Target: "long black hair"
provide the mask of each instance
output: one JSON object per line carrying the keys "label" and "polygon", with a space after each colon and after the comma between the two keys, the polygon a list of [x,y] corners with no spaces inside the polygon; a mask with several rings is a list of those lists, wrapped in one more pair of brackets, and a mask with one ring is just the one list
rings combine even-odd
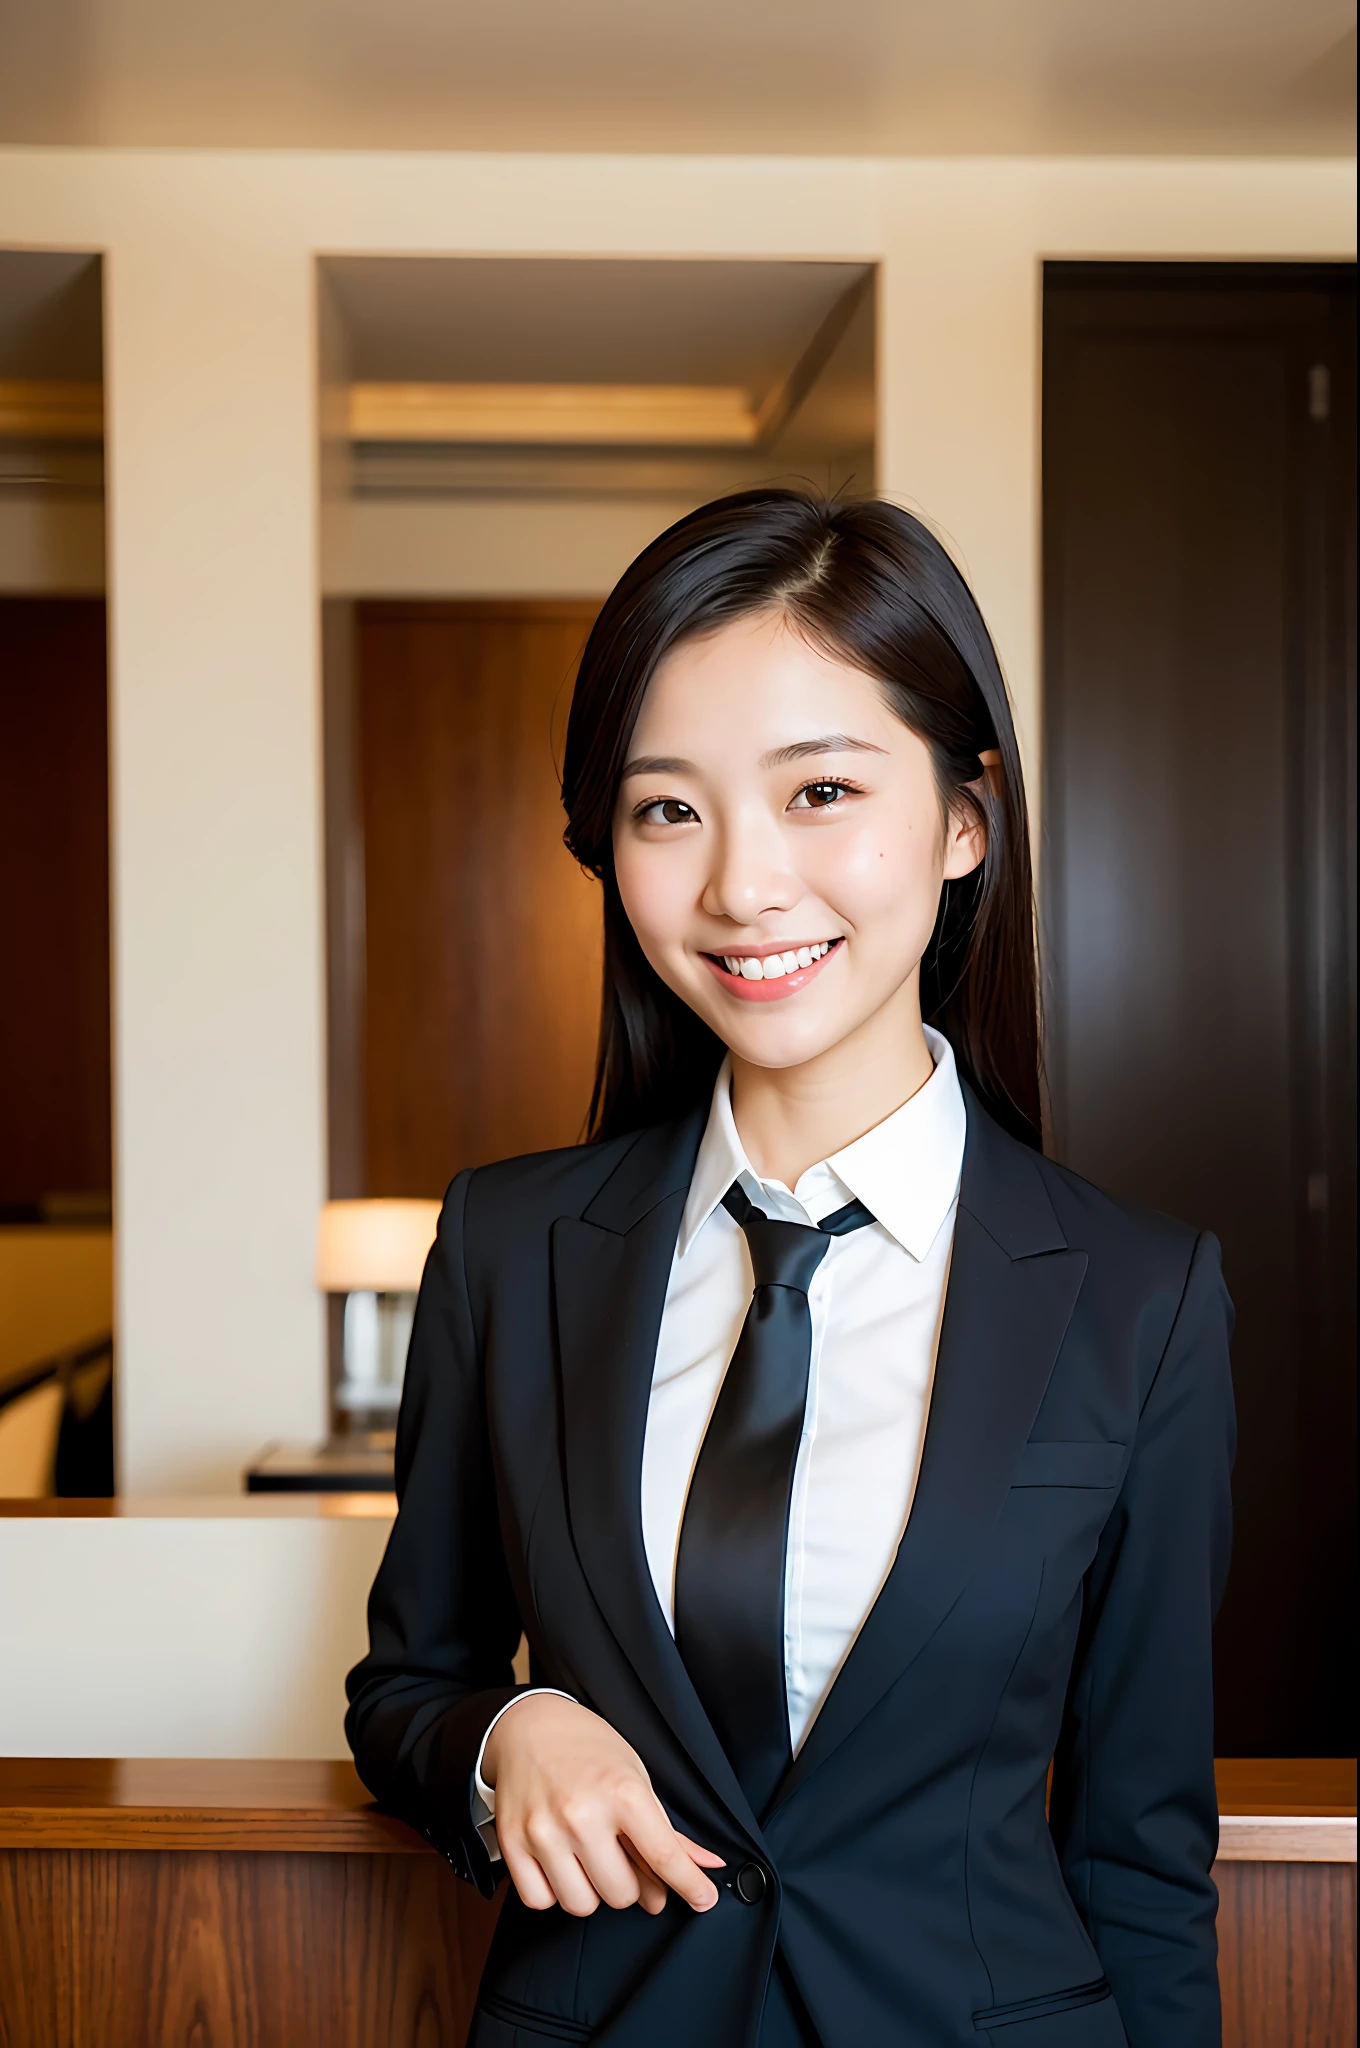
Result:
{"label": "long black hair", "polygon": [[[1041,1143],[1038,1006],[1032,883],[1027,816],[1018,748],[1006,689],[988,631],[960,571],[921,522],[888,502],[838,501],[787,489],[760,489],[717,500],[674,524],[641,553],[606,600],[583,651],[567,728],[563,778],[567,847],[604,888],[604,997],[590,1131],[605,1138],[674,1116],[703,1103],[725,1050],[712,1030],[664,984],[647,962],[624,911],[614,871],[612,832],[621,773],[645,690],[661,659],[681,642],[753,613],[777,610],[817,648],[879,681],[898,716],[929,745],[942,806],[982,816],[986,855],[972,875],[945,884],[937,921],[921,965],[922,1017],[949,1038],[960,1070],[1003,1126],[1033,1145]],[[979,754],[998,751],[1000,770],[985,780]]]}

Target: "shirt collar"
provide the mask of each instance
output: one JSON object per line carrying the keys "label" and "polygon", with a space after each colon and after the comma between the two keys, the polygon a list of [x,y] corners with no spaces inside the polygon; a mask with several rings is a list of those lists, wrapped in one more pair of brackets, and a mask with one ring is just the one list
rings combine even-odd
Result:
{"label": "shirt collar", "polygon": [[925,1258],[958,1193],[966,1132],[966,1113],[951,1046],[942,1035],[927,1025],[924,1033],[935,1064],[932,1076],[915,1095],[866,1134],[802,1175],[794,1192],[759,1179],[747,1159],[733,1119],[730,1096],[731,1060],[724,1060],[714,1088],[709,1117],[699,1149],[677,1243],[677,1256],[683,1257],[734,1181],[739,1180],[750,1198],[769,1212],[815,1222],[853,1197],[865,1203],[885,1229],[915,1259]]}

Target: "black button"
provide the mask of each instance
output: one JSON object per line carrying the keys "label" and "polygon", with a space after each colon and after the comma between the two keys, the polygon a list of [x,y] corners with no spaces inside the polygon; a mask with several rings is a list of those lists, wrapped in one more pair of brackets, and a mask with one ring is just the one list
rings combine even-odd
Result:
{"label": "black button", "polygon": [[756,1904],[765,1894],[768,1884],[767,1872],[757,1862],[749,1862],[741,1867],[736,1876],[734,1887],[737,1895],[745,1904]]}

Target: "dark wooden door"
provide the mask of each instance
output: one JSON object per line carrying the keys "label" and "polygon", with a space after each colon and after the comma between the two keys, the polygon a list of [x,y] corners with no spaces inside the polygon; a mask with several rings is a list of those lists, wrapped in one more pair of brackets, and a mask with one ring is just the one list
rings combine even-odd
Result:
{"label": "dark wooden door", "polygon": [[111,1072],[107,702],[104,605],[102,599],[0,598],[0,1035],[0,1214],[36,1214],[62,1196],[107,1196],[111,1186]]}
{"label": "dark wooden door", "polygon": [[566,854],[557,765],[575,668],[596,607],[587,603],[514,602],[362,603],[357,617],[357,781],[363,841],[363,1181],[371,1195],[438,1196],[456,1170],[515,1153],[579,1141],[589,1101],[598,1025],[602,966],[599,890]]}
{"label": "dark wooden door", "polygon": [[1343,1753],[1351,1741],[1351,1602],[1354,1522],[1354,1047],[1353,272],[1051,265],[1045,289],[1044,490],[1048,1026],[1054,1150],[1094,1182],[1217,1233],[1238,1315],[1233,1357],[1240,1419],[1234,1568],[1218,1636],[1220,1754]]}

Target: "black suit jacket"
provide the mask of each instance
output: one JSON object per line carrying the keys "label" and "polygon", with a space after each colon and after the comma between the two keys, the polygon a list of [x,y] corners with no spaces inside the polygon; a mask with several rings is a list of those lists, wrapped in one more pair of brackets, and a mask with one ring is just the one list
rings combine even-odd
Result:
{"label": "black suit jacket", "polygon": [[1212,2048],[1218,2043],[1210,1633],[1226,1570],[1233,1425],[1227,1346],[1231,1317],[1214,1240],[1116,1203],[1004,1134],[970,1095],[961,1195],[934,1389],[915,1503],[891,1572],[768,1812],[753,1814],[696,1697],[654,1594],[641,1538],[639,1465],[666,1282],[704,1118],[460,1174],[450,1188],[420,1294],[397,1438],[399,1513],[370,1601],[371,1653],[350,1673],[347,1730],[363,1780],[488,1893],[496,1876],[470,1817],[471,1774],[488,1719],[515,1692],[510,1665],[523,1628],[534,1681],[559,1686],[603,1716],[636,1748],[675,1824],[728,1859],[720,1904],[699,1916],[672,1898],[661,1916],[602,1908],[587,1921],[506,1901],[482,1987],[472,2048],[541,2048],[554,2041],[632,2048],[755,2048],[776,1945],[827,2048]]}

